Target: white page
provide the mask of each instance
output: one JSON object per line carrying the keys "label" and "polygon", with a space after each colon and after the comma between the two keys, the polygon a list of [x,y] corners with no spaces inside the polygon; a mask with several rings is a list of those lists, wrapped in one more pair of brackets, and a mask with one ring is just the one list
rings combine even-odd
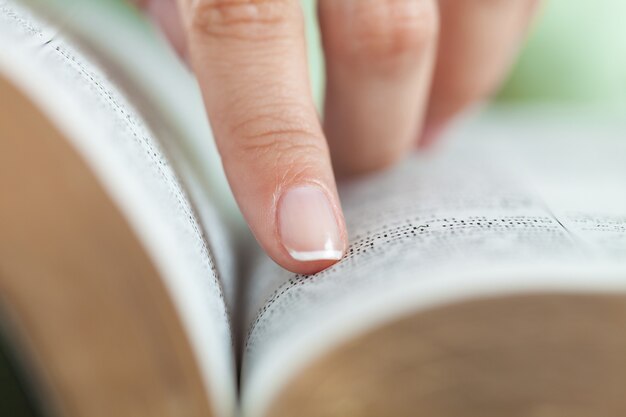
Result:
{"label": "white page", "polygon": [[[545,126],[533,130],[523,127],[534,118],[527,117],[517,126],[504,119],[487,120],[475,128],[466,125],[446,147],[430,154],[414,157],[396,169],[342,187],[341,193],[351,241],[350,254],[335,266],[312,277],[295,276],[262,259],[258,270],[251,279],[248,295],[248,334],[243,366],[242,383],[244,416],[261,415],[289,378],[309,361],[337,343],[397,316],[459,299],[523,291],[583,291],[626,290],[626,205],[622,203],[626,188],[626,144],[623,140],[626,127],[611,133],[592,129],[573,136],[566,130]],[[587,178],[581,162],[571,164],[577,158],[589,165],[594,178]],[[591,155],[585,145],[591,133],[597,142]],[[571,196],[587,195],[584,207]],[[572,182],[581,186],[563,187]],[[518,133],[507,139],[512,129]]]}
{"label": "white page", "polygon": [[205,240],[204,234],[187,197],[155,138],[137,113],[125,98],[98,68],[55,30],[39,21],[13,2],[0,0],[0,71],[25,91],[59,127],[91,166],[102,184],[123,212],[163,276],[188,333],[207,386],[208,393],[218,415],[233,415],[236,398],[234,355],[228,316],[215,262]]}

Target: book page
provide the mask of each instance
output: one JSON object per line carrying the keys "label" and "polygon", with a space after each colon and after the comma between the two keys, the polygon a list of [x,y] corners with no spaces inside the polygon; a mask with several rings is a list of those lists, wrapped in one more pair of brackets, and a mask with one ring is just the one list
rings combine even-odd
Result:
{"label": "book page", "polygon": [[[30,5],[58,27],[57,31],[71,38],[85,52],[97,58],[97,65],[105,70],[109,78],[127,99],[159,141],[189,195],[204,230],[212,230],[207,236],[218,268],[229,310],[235,311],[235,300],[237,296],[238,256],[236,244],[240,234],[248,232],[230,191],[206,115],[200,91],[192,73],[176,55],[162,34],[129,3],[119,2],[102,2],[95,0],[68,1],[64,0],[26,0]],[[142,58],[137,59],[139,50]]]}
{"label": "book page", "polygon": [[[12,2],[1,0],[0,5],[0,71],[30,96],[68,138],[76,149],[85,159],[124,215],[160,271],[188,333],[207,386],[209,396],[219,415],[233,415],[236,398],[235,369],[231,330],[216,259],[213,254],[225,252],[224,247],[212,251],[187,194],[152,131],[122,93],[92,61],[53,27],[44,23],[22,7]],[[207,234],[220,233],[216,230],[207,230]],[[211,239],[212,246],[221,240]]]}
{"label": "book page", "polygon": [[263,257],[248,284],[248,326],[242,376],[243,409],[246,416],[261,415],[284,383],[314,357],[355,335],[404,314],[461,299],[523,291],[598,291],[610,289],[626,290],[626,194],[626,143],[622,138],[626,128],[621,127],[612,132],[596,129],[565,129],[538,123],[539,129],[530,114],[517,124],[503,117],[464,127],[441,148],[413,157],[388,172],[343,185],[340,191],[350,236],[348,254],[336,265],[313,276],[295,275],[281,270]]}

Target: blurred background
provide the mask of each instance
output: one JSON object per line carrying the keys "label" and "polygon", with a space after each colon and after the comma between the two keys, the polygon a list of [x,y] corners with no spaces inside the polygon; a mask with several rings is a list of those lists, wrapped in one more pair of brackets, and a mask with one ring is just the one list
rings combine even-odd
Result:
{"label": "blurred background", "polygon": [[[524,48],[514,69],[496,99],[500,103],[542,103],[566,105],[586,105],[605,111],[621,113],[626,109],[626,26],[623,21],[626,14],[626,2],[622,0],[544,0]],[[64,14],[68,20],[83,18],[90,8],[106,8],[123,17],[124,22],[133,21],[138,26],[151,30],[123,0],[45,0]],[[323,88],[323,57],[321,52],[315,20],[316,0],[301,0],[307,19],[311,75],[315,98],[320,104]]]}
{"label": "blurred background", "polygon": [[[496,99],[500,102],[540,103],[571,105],[599,105],[613,111],[626,110],[626,26],[623,21],[626,14],[626,2],[622,0],[544,0],[532,27],[526,44],[513,71]],[[310,41],[316,97],[320,97],[323,74],[319,44]],[[315,0],[303,0],[302,4],[306,10],[310,40],[315,40],[317,36],[315,24]]]}

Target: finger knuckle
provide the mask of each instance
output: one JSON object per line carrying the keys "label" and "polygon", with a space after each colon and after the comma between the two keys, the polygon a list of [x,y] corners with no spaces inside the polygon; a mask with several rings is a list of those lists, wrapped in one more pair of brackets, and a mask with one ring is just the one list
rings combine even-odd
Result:
{"label": "finger knuckle", "polygon": [[191,34],[199,34],[205,37],[224,39],[253,40],[265,40],[282,35],[284,29],[292,19],[294,13],[293,6],[289,0],[189,0],[189,22]]}
{"label": "finger knuckle", "polygon": [[439,19],[437,9],[432,0],[378,0],[356,2],[355,8],[351,12],[351,16],[340,16],[328,17],[327,22],[336,27],[330,30],[333,34],[332,39],[328,39],[328,47],[336,54],[338,59],[349,59],[358,63],[364,61],[375,64],[397,66],[407,62],[412,63],[421,56],[437,38]]}
{"label": "finger knuckle", "polygon": [[275,167],[306,166],[320,160],[329,153],[320,132],[312,123],[308,122],[300,117],[283,113],[271,113],[247,118],[232,128],[231,134],[236,142],[228,156],[244,160],[254,159],[255,165],[262,164],[273,165],[269,168]]}

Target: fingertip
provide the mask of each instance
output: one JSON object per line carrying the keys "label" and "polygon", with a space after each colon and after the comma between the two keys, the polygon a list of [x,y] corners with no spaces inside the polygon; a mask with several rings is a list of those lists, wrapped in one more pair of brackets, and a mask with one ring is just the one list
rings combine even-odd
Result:
{"label": "fingertip", "polygon": [[336,194],[330,192],[319,184],[310,183],[293,186],[285,190],[279,198],[276,211],[277,237],[280,243],[282,255],[288,255],[278,261],[283,267],[297,273],[309,274],[317,272],[329,267],[340,260],[345,255],[347,238],[341,209],[336,199]]}

